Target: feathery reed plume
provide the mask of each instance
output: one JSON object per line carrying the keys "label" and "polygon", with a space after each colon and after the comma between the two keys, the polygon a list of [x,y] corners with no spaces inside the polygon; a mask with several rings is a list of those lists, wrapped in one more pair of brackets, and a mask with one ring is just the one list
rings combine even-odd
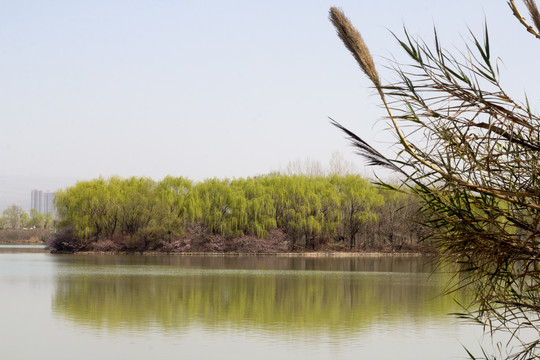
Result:
{"label": "feathery reed plume", "polygon": [[508,0],[508,4],[512,11],[514,15],[519,21],[526,29],[529,33],[533,34],[536,38],[540,39],[540,13],[536,5],[535,0],[523,0],[525,4],[528,9],[533,21],[537,28],[536,30],[532,25],[531,26],[521,14],[515,3],[515,0]]}
{"label": "feathery reed plume", "polygon": [[524,0],[525,5],[528,9],[532,19],[538,31],[539,30],[540,32],[540,13],[534,0]]}
{"label": "feathery reed plume", "polygon": [[[424,160],[418,158],[418,156],[410,146],[402,131],[398,125],[396,119],[393,115],[390,107],[386,100],[385,94],[382,86],[371,55],[369,50],[359,32],[351,23],[341,10],[335,7],[331,7],[329,13],[329,18],[335,27],[338,35],[346,47],[351,53],[358,63],[363,71],[370,79],[377,89],[380,97],[399,138],[400,142],[408,153],[422,162]],[[426,166],[430,167],[437,172],[442,173],[442,171],[424,162]]]}
{"label": "feathery reed plume", "polygon": [[341,10],[335,7],[331,7],[329,14],[329,18],[335,27],[340,38],[346,47],[352,54],[360,66],[363,71],[378,89],[380,86],[380,80],[370,53],[368,48],[359,32],[351,23]]}

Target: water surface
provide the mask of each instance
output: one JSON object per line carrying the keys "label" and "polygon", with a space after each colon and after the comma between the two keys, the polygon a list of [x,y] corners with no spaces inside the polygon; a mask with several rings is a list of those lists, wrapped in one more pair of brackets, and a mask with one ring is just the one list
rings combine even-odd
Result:
{"label": "water surface", "polygon": [[440,296],[448,280],[445,274],[434,274],[428,258],[417,256],[334,257],[316,258],[303,257],[136,255],[52,255],[39,248],[0,247],[0,359],[169,359],[173,358],[204,359],[461,359],[466,357],[461,345],[474,346],[479,336],[479,330],[463,324],[448,314],[459,310],[453,296]]}

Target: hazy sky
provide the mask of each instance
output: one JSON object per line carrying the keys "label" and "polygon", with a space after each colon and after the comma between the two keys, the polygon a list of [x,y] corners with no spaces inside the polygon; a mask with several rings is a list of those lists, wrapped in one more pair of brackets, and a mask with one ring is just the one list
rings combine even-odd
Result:
{"label": "hazy sky", "polygon": [[[354,129],[385,152],[392,140],[380,119],[384,115],[369,83],[335,34],[327,15],[330,6],[339,6],[359,29],[379,65],[388,64],[386,58],[399,55],[391,31],[401,34],[403,24],[413,33],[430,41],[434,24],[449,49],[462,48],[463,40],[469,38],[468,28],[478,33],[487,19],[492,41],[492,53],[501,57],[501,78],[511,93],[520,99],[526,90],[535,111],[539,102],[538,69],[540,42],[524,31],[512,16],[505,0],[431,1],[424,0],[334,1],[278,1],[85,0],[0,0],[0,199],[13,192],[25,193],[21,186],[33,188],[64,186],[75,180],[114,175],[126,176],[148,176],[157,180],[169,174],[199,180],[210,177],[248,177],[283,168],[290,161],[309,157],[326,163],[334,151],[342,152],[347,159],[361,163],[338,131],[329,124],[328,115]],[[383,79],[392,76],[378,66]]]}

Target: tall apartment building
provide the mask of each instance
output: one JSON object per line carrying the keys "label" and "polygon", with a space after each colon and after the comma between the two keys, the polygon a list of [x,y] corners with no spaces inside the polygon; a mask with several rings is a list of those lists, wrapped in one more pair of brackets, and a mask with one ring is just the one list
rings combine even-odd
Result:
{"label": "tall apartment building", "polygon": [[32,190],[31,195],[31,209],[35,209],[41,213],[50,213],[48,212],[55,213],[54,202],[54,192],[46,192],[39,190]]}

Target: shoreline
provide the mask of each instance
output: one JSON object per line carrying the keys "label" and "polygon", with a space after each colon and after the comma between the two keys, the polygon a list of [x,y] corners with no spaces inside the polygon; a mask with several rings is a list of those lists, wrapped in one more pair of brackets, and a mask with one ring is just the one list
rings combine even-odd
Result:
{"label": "shoreline", "polygon": [[49,254],[58,255],[127,255],[152,256],[157,256],[161,255],[190,257],[191,256],[226,257],[252,257],[256,256],[263,257],[330,257],[338,258],[353,257],[370,257],[393,256],[430,256],[436,254],[436,252],[408,251],[384,251],[379,250],[365,251],[338,251],[334,250],[304,251],[266,252],[222,252],[208,251],[176,252],[158,251],[154,250],[148,251],[98,251],[90,250],[71,252],[64,252],[47,249],[47,244],[43,242],[17,241],[13,242],[0,242],[0,245],[21,246],[43,246],[45,250],[49,250]]}
{"label": "shoreline", "polygon": [[27,245],[41,245],[45,246],[47,245],[43,242],[39,241],[13,241],[15,242],[7,241],[0,241],[0,245],[18,245],[22,246]]}
{"label": "shoreline", "polygon": [[61,255],[65,254],[76,255],[127,255],[150,256],[157,256],[161,255],[174,256],[182,256],[186,257],[195,256],[222,257],[254,257],[258,256],[263,257],[333,257],[337,258],[342,257],[369,257],[392,256],[430,256],[435,254],[433,253],[409,252],[290,252],[276,253],[222,252],[162,252],[156,251],[142,252],[118,252],[96,251],[80,251],[82,252],[68,253],[50,253]]}

